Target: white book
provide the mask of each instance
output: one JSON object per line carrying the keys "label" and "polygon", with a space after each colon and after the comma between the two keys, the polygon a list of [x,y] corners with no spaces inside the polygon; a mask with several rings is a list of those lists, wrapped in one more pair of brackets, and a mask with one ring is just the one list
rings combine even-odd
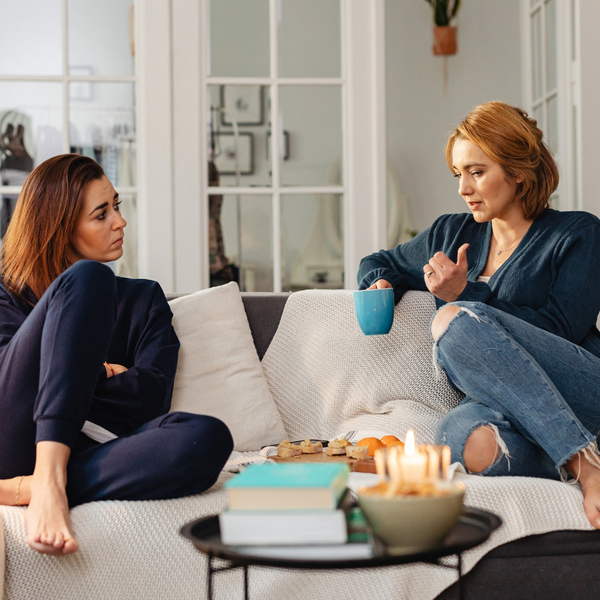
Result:
{"label": "white book", "polygon": [[347,540],[347,529],[345,512],[341,509],[333,510],[315,510],[291,510],[263,511],[225,510],[219,516],[222,543],[233,545],[256,544],[262,545],[319,544],[344,544]]}
{"label": "white book", "polygon": [[334,545],[305,545],[283,546],[261,546],[257,545],[247,546],[236,546],[235,550],[241,554],[267,558],[295,560],[305,560],[309,559],[320,560],[329,560],[333,561],[340,560],[371,558],[373,555],[373,549],[370,543],[350,543]]}

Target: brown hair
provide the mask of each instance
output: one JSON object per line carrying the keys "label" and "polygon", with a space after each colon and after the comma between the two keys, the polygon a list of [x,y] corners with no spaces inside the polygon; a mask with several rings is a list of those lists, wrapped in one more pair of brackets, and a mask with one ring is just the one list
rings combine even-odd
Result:
{"label": "brown hair", "polygon": [[56,278],[72,264],[70,256],[71,240],[77,218],[81,209],[86,187],[91,181],[101,179],[104,173],[100,165],[90,158],[74,154],[54,156],[42,163],[31,172],[24,184],[13,215],[3,241],[0,266],[2,281],[7,289],[19,298],[24,299],[27,286],[39,298]]}
{"label": "brown hair", "polygon": [[450,135],[446,148],[447,165],[452,169],[452,153],[454,144],[457,139],[466,139],[478,146],[493,160],[499,163],[509,178],[523,177],[523,181],[517,185],[516,198],[522,202],[525,219],[536,219],[548,205],[549,199],[558,186],[559,176],[557,165],[550,151],[542,139],[544,134],[537,126],[536,120],[529,118],[526,112],[519,108],[495,101],[483,104],[474,108],[462,122]]}

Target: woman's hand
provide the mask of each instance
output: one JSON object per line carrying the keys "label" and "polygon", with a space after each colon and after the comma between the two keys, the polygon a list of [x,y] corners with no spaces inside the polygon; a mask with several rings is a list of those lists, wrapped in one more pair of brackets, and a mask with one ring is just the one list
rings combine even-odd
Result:
{"label": "woman's hand", "polygon": [[378,280],[369,287],[367,290],[392,288],[392,286],[387,280],[381,279],[379,280]]}
{"label": "woman's hand", "polygon": [[128,370],[127,368],[121,365],[113,363],[106,363],[105,361],[104,365],[107,373],[107,378],[111,378],[111,377],[119,374],[124,372]]}
{"label": "woman's hand", "polygon": [[469,244],[463,244],[458,251],[456,264],[452,261],[442,252],[437,252],[423,268],[425,276],[425,283],[429,291],[437,297],[447,302],[453,302],[458,298],[465,288],[467,284],[467,274],[468,266],[466,254]]}

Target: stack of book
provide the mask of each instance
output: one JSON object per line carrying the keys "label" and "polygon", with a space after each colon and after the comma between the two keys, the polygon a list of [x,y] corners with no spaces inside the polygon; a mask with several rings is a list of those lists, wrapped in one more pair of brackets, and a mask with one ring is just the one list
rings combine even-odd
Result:
{"label": "stack of book", "polygon": [[[229,497],[229,508],[219,515],[222,543],[244,547],[243,552],[279,557],[348,558],[367,557],[371,555],[371,545],[364,540],[348,544],[348,519],[357,519],[357,513],[342,502],[347,493],[348,465],[339,463],[282,463],[276,464],[251,465],[240,474],[225,484]],[[328,552],[333,549],[335,556]]]}

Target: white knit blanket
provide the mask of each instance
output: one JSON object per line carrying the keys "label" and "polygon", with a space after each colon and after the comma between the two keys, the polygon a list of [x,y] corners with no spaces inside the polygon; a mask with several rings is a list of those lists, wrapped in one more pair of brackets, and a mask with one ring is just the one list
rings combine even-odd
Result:
{"label": "white knit blanket", "polygon": [[[288,300],[277,332],[263,360],[263,367],[290,439],[319,438],[328,439],[344,431],[357,430],[375,430],[388,432],[402,438],[409,427],[415,429],[418,443],[432,443],[438,419],[459,402],[460,397],[450,386],[445,378],[437,379],[432,362],[432,343],[428,326],[436,308],[430,294],[409,291],[396,308],[392,330],[386,336],[363,336],[355,317],[351,292],[311,290],[292,294]],[[454,477],[467,485],[466,505],[494,512],[502,518],[504,525],[483,545],[464,555],[465,572],[470,570],[482,556],[497,546],[524,536],[565,529],[593,529],[583,512],[581,488],[554,481],[517,477],[488,478],[458,474]],[[455,572],[420,564],[389,570],[373,579],[357,574],[356,583],[361,591],[347,593],[355,586],[345,585],[345,598],[364,598],[364,590],[377,589],[368,597],[387,598],[432,599],[456,580]]]}

